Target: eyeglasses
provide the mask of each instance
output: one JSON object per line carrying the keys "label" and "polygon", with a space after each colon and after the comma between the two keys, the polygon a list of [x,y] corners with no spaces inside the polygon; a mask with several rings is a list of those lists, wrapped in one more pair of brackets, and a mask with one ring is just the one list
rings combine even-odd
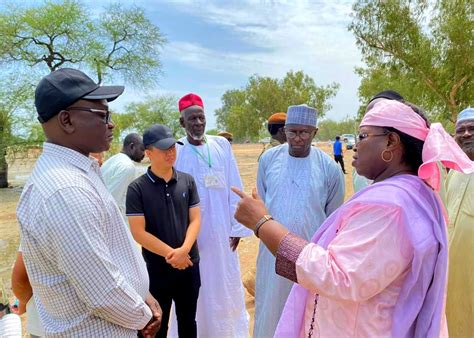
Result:
{"label": "eyeglasses", "polygon": [[313,132],[305,130],[297,131],[293,131],[284,129],[287,138],[292,139],[296,138],[297,134],[303,140],[307,140],[311,137],[312,133]]}
{"label": "eyeglasses", "polygon": [[113,122],[112,121],[111,114],[109,110],[105,110],[97,109],[82,107],[71,107],[67,110],[74,110],[90,112],[101,116],[104,118],[104,122],[105,124],[109,124]]}
{"label": "eyeglasses", "polygon": [[358,140],[361,141],[366,138],[370,137],[371,136],[375,137],[378,136],[386,136],[387,134],[388,133],[378,134],[361,133],[358,136]]}

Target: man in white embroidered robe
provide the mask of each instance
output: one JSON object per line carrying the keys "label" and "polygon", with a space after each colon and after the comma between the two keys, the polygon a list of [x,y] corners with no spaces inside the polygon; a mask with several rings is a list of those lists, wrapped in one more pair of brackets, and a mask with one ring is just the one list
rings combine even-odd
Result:
{"label": "man in white embroidered robe", "polygon": [[[271,215],[279,222],[288,226],[289,230],[308,240],[309,240],[326,218],[343,203],[344,195],[344,179],[341,171],[335,162],[325,153],[311,145],[312,140],[317,132],[316,121],[317,110],[306,105],[288,107],[285,129],[288,143],[271,149],[265,152],[260,159],[257,180],[257,189]],[[272,337],[274,333],[283,308],[292,286],[292,282],[279,276],[275,272],[275,258],[264,245],[260,244],[257,260],[254,337]]]}

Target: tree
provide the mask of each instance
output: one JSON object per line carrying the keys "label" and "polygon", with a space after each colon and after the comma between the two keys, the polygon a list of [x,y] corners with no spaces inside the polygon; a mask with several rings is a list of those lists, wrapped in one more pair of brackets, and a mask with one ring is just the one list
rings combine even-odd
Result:
{"label": "tree", "polygon": [[334,140],[337,135],[348,134],[353,134],[356,132],[358,124],[355,118],[346,118],[341,121],[336,121],[329,119],[324,119],[318,123],[318,132],[316,138],[323,141],[330,140]]}
{"label": "tree", "polygon": [[177,97],[172,96],[150,96],[139,102],[134,102],[127,105],[125,109],[125,113],[113,115],[113,120],[115,125],[114,132],[115,139],[119,139],[131,132],[136,132],[142,134],[146,129],[154,124],[162,124],[169,127],[177,138],[184,136],[184,131],[179,122],[180,114],[176,108]]}
{"label": "tree", "polygon": [[0,188],[8,187],[8,183],[7,179],[8,175],[8,164],[6,158],[8,146],[11,144],[14,139],[12,131],[15,126],[21,126],[25,127],[31,120],[25,110],[33,95],[33,86],[27,83],[17,82],[13,79],[7,79],[0,88]]}
{"label": "tree", "polygon": [[[149,87],[156,84],[161,70],[160,52],[165,40],[159,29],[147,19],[143,9],[135,6],[127,8],[119,4],[109,5],[97,18],[91,15],[81,2],[74,0],[46,1],[39,5],[27,7],[14,4],[1,5],[0,20],[0,61],[3,76],[15,75],[15,83],[12,88],[24,88],[29,83],[37,83],[41,76],[63,67],[73,67],[83,69],[90,74],[94,74],[100,84],[106,79],[119,78],[136,87]],[[7,102],[1,108],[0,117],[8,119],[0,121],[0,183],[0,187],[5,186],[7,169],[4,156],[6,147],[12,144],[14,130],[25,130],[25,125],[19,123],[18,113],[25,110],[18,108],[29,102],[29,120],[32,120],[33,107],[31,101],[33,94],[26,96],[17,92],[11,92],[13,103]],[[28,125],[32,128],[24,142],[39,141],[39,125]],[[5,88],[11,86],[4,81]],[[23,77],[23,85],[16,85],[21,82]]]}
{"label": "tree", "polygon": [[39,68],[43,71],[45,67],[51,72],[61,67],[70,66],[85,68],[96,74],[99,84],[106,77],[119,75],[124,80],[136,86],[144,86],[156,83],[157,77],[161,69],[160,50],[165,40],[159,29],[146,18],[144,10],[138,7],[126,8],[119,4],[110,4],[97,19],[92,19],[86,8],[80,2],[73,0],[64,0],[60,2],[45,1],[42,5],[27,8],[11,4],[7,5],[5,11],[0,14],[0,62],[22,67],[28,70]]}
{"label": "tree", "polygon": [[363,77],[359,93],[364,103],[378,91],[389,88],[397,90],[407,99],[430,111],[434,117],[444,122],[455,122],[458,112],[472,103],[474,96],[473,78],[474,74],[474,23],[472,19],[474,11],[474,2],[470,0],[439,0],[434,2],[425,0],[382,0],[376,1],[358,0],[353,6],[354,18],[349,28],[354,34],[367,66],[356,71]]}
{"label": "tree", "polygon": [[217,124],[220,129],[232,132],[237,140],[258,138],[260,132],[269,116],[278,111],[286,111],[289,105],[305,103],[318,109],[319,117],[323,116],[331,107],[327,100],[336,95],[339,85],[334,83],[327,86],[317,86],[312,78],[300,71],[296,72],[291,71],[281,80],[255,75],[251,76],[245,88],[226,91],[221,99],[223,106],[216,111]]}

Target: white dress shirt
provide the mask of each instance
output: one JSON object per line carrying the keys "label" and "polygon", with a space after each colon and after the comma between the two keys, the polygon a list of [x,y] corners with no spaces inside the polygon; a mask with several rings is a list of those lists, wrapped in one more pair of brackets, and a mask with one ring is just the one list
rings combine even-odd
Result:
{"label": "white dress shirt", "polygon": [[151,318],[151,311],[144,301],[149,289],[149,281],[145,263],[138,250],[114,200],[104,185],[97,162],[71,149],[45,142],[44,150],[23,190],[17,210],[17,216],[20,226],[23,256],[32,287],[39,316],[47,336],[116,337],[136,337],[138,329],[142,329]]}

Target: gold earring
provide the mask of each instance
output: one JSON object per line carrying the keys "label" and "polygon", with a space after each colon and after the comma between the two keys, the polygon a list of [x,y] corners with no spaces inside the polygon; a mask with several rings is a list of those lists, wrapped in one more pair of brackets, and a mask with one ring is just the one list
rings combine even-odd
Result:
{"label": "gold earring", "polygon": [[[392,161],[393,159],[393,153],[392,151],[384,150],[383,150],[381,154],[381,157],[384,162],[388,163]],[[389,152],[390,153],[390,157],[389,159],[385,159],[384,154],[385,152]]]}

